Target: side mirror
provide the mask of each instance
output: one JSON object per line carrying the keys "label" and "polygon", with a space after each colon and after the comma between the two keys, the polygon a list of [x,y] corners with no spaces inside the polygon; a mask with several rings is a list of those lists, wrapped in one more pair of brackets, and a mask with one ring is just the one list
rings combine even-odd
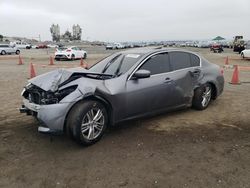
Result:
{"label": "side mirror", "polygon": [[134,73],[133,78],[139,79],[146,78],[150,77],[151,73],[151,72],[147,70],[143,70],[142,68],[142,70],[138,70],[138,71]]}

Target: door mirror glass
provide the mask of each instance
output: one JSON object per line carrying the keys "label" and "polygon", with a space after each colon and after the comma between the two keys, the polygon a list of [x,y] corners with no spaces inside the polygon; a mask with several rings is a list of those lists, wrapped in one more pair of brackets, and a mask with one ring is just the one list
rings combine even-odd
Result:
{"label": "door mirror glass", "polygon": [[141,69],[142,70],[138,70],[138,71],[134,73],[133,78],[139,79],[143,78],[147,78],[150,77],[151,73],[151,72],[147,70]]}

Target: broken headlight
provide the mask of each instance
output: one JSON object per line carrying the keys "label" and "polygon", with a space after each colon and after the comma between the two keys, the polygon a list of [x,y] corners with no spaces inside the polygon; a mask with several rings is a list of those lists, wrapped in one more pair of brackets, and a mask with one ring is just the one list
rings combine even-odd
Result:
{"label": "broken headlight", "polygon": [[77,86],[78,85],[73,85],[75,86],[71,86],[64,89],[58,91],[54,94],[58,100],[59,101],[60,101],[65,97],[76,90]]}

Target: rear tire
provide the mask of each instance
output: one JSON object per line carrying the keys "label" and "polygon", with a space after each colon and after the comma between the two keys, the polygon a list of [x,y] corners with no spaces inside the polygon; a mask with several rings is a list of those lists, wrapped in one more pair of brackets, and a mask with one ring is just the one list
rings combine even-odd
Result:
{"label": "rear tire", "polygon": [[75,59],[75,55],[73,53],[71,56],[71,60],[74,61]]}
{"label": "rear tire", "polygon": [[99,141],[102,137],[106,129],[108,120],[108,117],[106,109],[103,104],[97,101],[91,101],[84,101],[80,102],[74,106],[69,115],[68,118],[66,126],[67,126],[67,131],[78,143],[82,145],[87,146],[91,145]]}
{"label": "rear tire", "polygon": [[206,109],[209,105],[212,98],[212,93],[213,93],[211,84],[207,83],[203,85],[196,89],[195,88],[194,95],[192,105],[194,109],[201,110],[202,110]]}
{"label": "rear tire", "polygon": [[20,54],[20,50],[17,50],[16,53],[16,55],[19,55]]}
{"label": "rear tire", "polygon": [[83,58],[84,59],[88,58],[87,57],[87,54],[85,52]]}

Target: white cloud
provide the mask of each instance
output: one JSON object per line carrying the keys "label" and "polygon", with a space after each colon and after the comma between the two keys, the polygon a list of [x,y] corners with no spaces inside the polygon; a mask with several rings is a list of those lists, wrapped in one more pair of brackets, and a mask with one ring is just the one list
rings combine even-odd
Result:
{"label": "white cloud", "polygon": [[138,0],[128,0],[124,1],[114,0],[107,0],[103,1],[99,0],[72,0],[70,1],[56,0],[31,1],[27,0],[3,0],[0,3],[0,32],[5,35],[26,36],[28,37],[40,34],[43,39],[51,39],[50,35],[49,28],[52,23],[59,23],[62,32],[71,28],[73,24],[80,24],[83,28],[83,39],[89,38],[93,40],[107,40],[114,41],[137,40],[158,40],[187,39],[200,39],[211,38],[220,35],[230,38],[235,35],[241,34],[250,39],[250,24],[245,23],[250,16],[249,6],[250,8],[250,1],[246,0],[232,0],[222,1],[212,0],[208,1],[202,0],[170,0],[156,0],[152,1]]}

